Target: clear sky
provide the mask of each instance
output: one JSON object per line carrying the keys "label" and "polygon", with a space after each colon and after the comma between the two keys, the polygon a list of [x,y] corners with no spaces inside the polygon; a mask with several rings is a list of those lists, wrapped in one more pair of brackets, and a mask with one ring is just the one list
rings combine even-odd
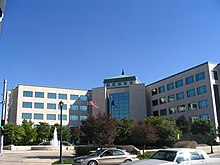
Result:
{"label": "clear sky", "polygon": [[124,67],[126,74],[135,75],[145,84],[149,84],[200,64],[208,61],[220,63],[220,0],[7,0],[6,8],[0,44],[0,80],[8,79],[8,90],[19,84],[23,84],[58,87],[80,89],[90,89],[103,86],[103,79],[119,75]]}

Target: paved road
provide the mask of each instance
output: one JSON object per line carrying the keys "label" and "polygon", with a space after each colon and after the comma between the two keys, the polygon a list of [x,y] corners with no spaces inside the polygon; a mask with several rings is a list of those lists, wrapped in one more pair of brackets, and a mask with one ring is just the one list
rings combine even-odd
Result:
{"label": "paved road", "polygon": [[[59,154],[60,156],[59,150],[49,151],[31,151],[33,150],[27,151],[13,151],[5,150],[3,155],[1,156],[0,157],[0,165],[40,165],[38,164],[47,165],[51,165],[51,163],[57,160],[59,160]],[[65,150],[64,152],[63,150],[63,157],[72,157],[73,151],[69,150]]]}

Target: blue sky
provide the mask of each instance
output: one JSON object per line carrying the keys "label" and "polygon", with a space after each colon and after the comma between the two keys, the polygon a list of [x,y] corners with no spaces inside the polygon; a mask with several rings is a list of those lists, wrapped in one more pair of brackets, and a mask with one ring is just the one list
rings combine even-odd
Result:
{"label": "blue sky", "polygon": [[136,75],[142,83],[148,84],[157,81],[166,77],[208,61],[219,63],[220,53],[220,0],[7,0],[5,16],[3,20],[3,28],[0,43],[0,80],[8,79],[8,90],[19,84],[25,84],[80,89],[89,89],[102,86],[104,78],[120,75],[123,67],[126,74]]}

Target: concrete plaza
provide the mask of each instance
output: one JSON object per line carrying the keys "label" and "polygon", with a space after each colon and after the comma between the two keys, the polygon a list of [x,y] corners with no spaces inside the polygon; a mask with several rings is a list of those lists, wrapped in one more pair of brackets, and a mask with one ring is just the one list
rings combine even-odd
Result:
{"label": "concrete plaza", "polygon": [[[59,160],[59,154],[60,156],[59,150],[45,151],[35,151],[31,150],[25,151],[18,151],[4,150],[4,154],[1,156],[0,157],[0,165],[37,165],[41,164],[46,165],[50,165],[57,160]],[[73,157],[73,151],[71,150],[63,150],[63,158],[69,157]]]}

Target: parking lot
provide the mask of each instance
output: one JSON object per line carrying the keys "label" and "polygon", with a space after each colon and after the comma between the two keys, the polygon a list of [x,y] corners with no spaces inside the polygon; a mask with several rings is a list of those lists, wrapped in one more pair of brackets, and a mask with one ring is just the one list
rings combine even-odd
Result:
{"label": "parking lot", "polygon": [[[54,161],[59,160],[59,156],[60,156],[59,150],[47,151],[31,151],[33,150],[25,151],[17,151],[5,150],[3,155],[1,156],[0,157],[0,165],[37,165],[41,164],[46,165],[51,165]],[[74,156],[73,155],[73,151],[69,150],[64,150],[62,156],[63,154],[63,158],[70,157]]]}

